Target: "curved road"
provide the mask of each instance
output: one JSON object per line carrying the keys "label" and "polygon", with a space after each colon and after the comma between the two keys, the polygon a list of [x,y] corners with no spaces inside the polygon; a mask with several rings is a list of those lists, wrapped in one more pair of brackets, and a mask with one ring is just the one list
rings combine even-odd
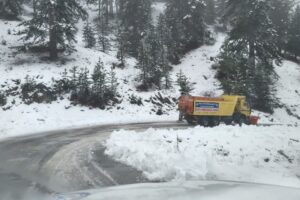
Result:
{"label": "curved road", "polygon": [[9,139],[5,141],[0,141],[0,197],[6,200],[28,200],[41,199],[41,195],[57,193],[58,192],[68,192],[117,185],[143,182],[147,182],[140,172],[130,167],[112,160],[104,154],[105,149],[101,142],[106,140],[113,131],[121,129],[132,130],[144,130],[150,128],[185,128],[189,125],[173,122],[165,122],[163,123],[143,123],[120,125],[109,125],[70,130],[64,130],[37,134],[30,136]]}

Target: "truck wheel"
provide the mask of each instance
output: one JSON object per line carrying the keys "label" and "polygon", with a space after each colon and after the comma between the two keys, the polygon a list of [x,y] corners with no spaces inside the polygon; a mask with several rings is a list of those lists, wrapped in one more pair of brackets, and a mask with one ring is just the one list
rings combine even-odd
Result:
{"label": "truck wheel", "polygon": [[233,120],[230,120],[228,119],[223,122],[227,125],[232,125]]}
{"label": "truck wheel", "polygon": [[208,126],[213,127],[215,127],[220,125],[220,121],[219,118],[215,117],[212,117],[210,120],[210,125]]}
{"label": "truck wheel", "polygon": [[210,126],[210,119],[207,117],[202,117],[198,119],[198,124],[202,126],[206,127]]}
{"label": "truck wheel", "polygon": [[250,121],[246,116],[242,115],[240,119],[239,125],[240,124],[244,124],[249,125],[252,123]]}
{"label": "truck wheel", "polygon": [[192,117],[190,116],[185,116],[185,118],[188,124],[190,125],[194,125],[194,122]]}

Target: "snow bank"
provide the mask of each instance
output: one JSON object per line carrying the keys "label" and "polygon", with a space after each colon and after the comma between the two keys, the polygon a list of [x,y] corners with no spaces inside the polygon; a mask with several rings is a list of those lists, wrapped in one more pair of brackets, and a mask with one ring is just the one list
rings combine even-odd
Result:
{"label": "snow bank", "polygon": [[277,126],[269,127],[263,127],[247,126],[241,127],[222,126],[215,128],[208,128],[198,127],[185,130],[160,130],[150,129],[144,132],[126,131],[122,130],[113,133],[110,138],[106,141],[105,146],[107,147],[106,154],[119,161],[141,170],[148,179],[156,181],[162,180],[166,181],[182,179],[185,180],[194,180],[205,179],[239,181],[254,182],[288,186],[300,187],[300,132],[298,127]]}

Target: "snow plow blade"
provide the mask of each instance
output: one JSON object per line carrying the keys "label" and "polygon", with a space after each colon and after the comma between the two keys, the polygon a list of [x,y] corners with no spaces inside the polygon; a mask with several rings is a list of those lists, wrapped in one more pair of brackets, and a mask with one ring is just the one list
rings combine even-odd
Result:
{"label": "snow plow blade", "polygon": [[250,116],[250,124],[253,125],[258,125],[258,123],[259,117],[257,116]]}

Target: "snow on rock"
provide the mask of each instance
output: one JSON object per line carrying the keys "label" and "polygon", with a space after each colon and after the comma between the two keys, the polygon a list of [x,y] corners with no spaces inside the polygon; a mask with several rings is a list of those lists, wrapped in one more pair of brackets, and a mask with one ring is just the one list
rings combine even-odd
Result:
{"label": "snow on rock", "polygon": [[277,126],[267,127],[245,126],[241,127],[227,126],[221,126],[216,128],[207,128],[197,127],[186,130],[160,130],[150,129],[144,132],[138,132],[121,130],[113,133],[109,139],[105,142],[106,149],[106,154],[119,161],[141,170],[148,179],[156,181],[185,180],[199,180],[207,179],[252,182],[287,186],[300,187],[300,142],[299,127]]}

